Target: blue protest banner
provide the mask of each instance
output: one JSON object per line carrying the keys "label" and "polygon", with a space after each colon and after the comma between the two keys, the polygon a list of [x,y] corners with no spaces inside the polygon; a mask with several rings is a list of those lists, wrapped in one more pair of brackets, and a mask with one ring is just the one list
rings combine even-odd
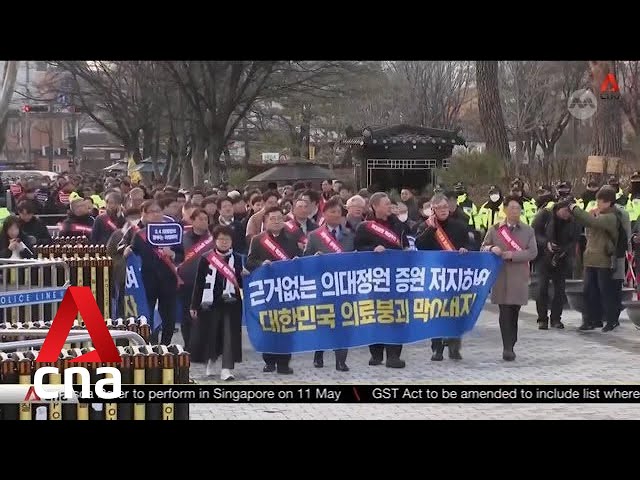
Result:
{"label": "blue protest banner", "polygon": [[182,244],[183,227],[178,223],[159,223],[157,224],[147,224],[147,238],[150,244],[157,247],[167,247]]}
{"label": "blue protest banner", "polygon": [[141,272],[142,265],[140,257],[134,254],[130,254],[126,259],[127,263],[125,290],[125,316],[128,317],[132,316],[136,318],[140,316],[146,316],[150,323],[152,316],[149,309],[144,286],[142,279]]}
{"label": "blue protest banner", "polygon": [[[158,329],[162,326],[162,318],[156,307],[153,311],[150,311],[142,276],[142,265],[141,258],[134,254],[127,256],[127,265],[125,289],[125,317],[133,316],[134,317],[145,316],[150,324],[152,332]],[[176,317],[177,323],[180,323],[182,310],[181,303],[178,299],[176,309]]]}
{"label": "blue protest banner", "polygon": [[502,259],[490,253],[474,252],[463,254],[455,252],[387,251],[382,253],[362,252],[331,254],[276,262],[259,268],[244,280],[244,315],[251,343],[259,353],[288,353],[356,347],[379,343],[401,344],[442,337],[459,337],[474,327],[502,265]]}

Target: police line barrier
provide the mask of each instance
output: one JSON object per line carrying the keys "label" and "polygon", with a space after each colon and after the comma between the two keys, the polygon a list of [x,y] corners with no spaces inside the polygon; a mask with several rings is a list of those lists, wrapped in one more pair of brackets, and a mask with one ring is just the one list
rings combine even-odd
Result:
{"label": "police line barrier", "polygon": [[61,259],[0,259],[0,322],[6,322],[15,323],[21,321],[25,321],[54,318],[57,311],[58,304],[62,301],[65,292],[70,283],[70,272],[69,265]]}
{"label": "police line barrier", "polygon": [[[52,321],[27,321],[12,323],[8,322],[0,323],[0,343],[11,341],[16,339],[25,340],[40,338],[47,334],[52,324]],[[106,326],[109,330],[126,331],[130,331],[140,335],[148,344],[151,333],[151,329],[145,316],[142,316],[137,318],[129,317],[125,319],[121,318],[113,319],[109,318],[105,319]],[[72,333],[77,334],[88,332],[76,319],[72,328]],[[77,347],[82,348],[91,346],[89,342],[81,343],[75,346],[74,342],[67,342],[73,347]],[[116,346],[127,346],[126,339],[116,339]]]}
{"label": "police line barrier", "polygon": [[[49,384],[61,384],[65,369],[72,367],[83,367],[89,370],[91,383],[95,384],[98,379],[97,367],[114,367],[120,370],[123,385],[166,384],[190,384],[190,354],[185,351],[181,345],[163,346],[133,345],[117,347],[122,360],[120,363],[95,363],[81,362],[71,363],[71,360],[89,352],[92,348],[73,348],[63,350],[56,363],[35,362],[38,352],[34,350],[12,353],[0,352],[0,384],[18,384],[29,385],[33,384],[34,374],[39,367],[52,366],[59,368],[59,375],[47,375]],[[5,420],[189,420],[189,404],[159,403],[64,403],[57,401],[39,401],[29,393],[27,399],[18,405],[0,404],[0,419]],[[82,383],[78,377],[76,384]]]}
{"label": "police line barrier", "polygon": [[[70,269],[70,283],[74,286],[90,286],[94,297],[102,314],[105,318],[110,316],[113,293],[111,282],[111,271],[113,264],[112,258],[107,255],[105,245],[90,245],[86,243],[86,237],[55,237],[52,244],[33,246],[38,259],[56,259],[66,262]],[[77,239],[80,243],[72,243]],[[82,321],[79,315],[77,320]]]}

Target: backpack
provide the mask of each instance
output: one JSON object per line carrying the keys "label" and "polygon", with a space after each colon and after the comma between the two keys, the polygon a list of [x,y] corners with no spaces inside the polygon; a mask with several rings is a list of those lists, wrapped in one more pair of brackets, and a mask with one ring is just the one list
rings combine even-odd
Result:
{"label": "backpack", "polygon": [[617,225],[618,233],[618,238],[616,246],[615,251],[616,258],[625,258],[628,246],[628,240],[626,231],[623,225],[622,214],[618,208],[614,206]]}

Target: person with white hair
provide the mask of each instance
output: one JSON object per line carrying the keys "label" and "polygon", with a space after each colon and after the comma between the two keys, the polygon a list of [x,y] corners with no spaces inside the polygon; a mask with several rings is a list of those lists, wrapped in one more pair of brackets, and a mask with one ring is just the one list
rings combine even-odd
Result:
{"label": "person with white hair", "polygon": [[366,202],[362,196],[358,195],[354,195],[347,200],[346,205],[347,212],[346,219],[346,223],[348,227],[355,231],[359,224],[363,221]]}

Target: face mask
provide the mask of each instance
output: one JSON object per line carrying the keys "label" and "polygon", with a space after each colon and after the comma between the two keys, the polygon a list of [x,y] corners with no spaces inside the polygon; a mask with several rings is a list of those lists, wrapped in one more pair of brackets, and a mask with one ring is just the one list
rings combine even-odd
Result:
{"label": "face mask", "polygon": [[402,214],[399,214],[398,217],[401,222],[406,222],[408,218],[408,214],[406,213]]}
{"label": "face mask", "polygon": [[500,195],[498,194],[491,194],[489,198],[490,198],[491,202],[496,202],[500,199]]}

